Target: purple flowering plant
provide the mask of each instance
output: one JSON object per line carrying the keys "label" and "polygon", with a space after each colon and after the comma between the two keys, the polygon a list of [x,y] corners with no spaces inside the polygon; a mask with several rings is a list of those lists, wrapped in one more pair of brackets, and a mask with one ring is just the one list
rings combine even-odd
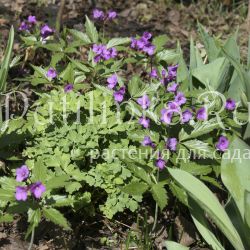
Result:
{"label": "purple flowering plant", "polygon": [[[52,215],[57,216],[57,223],[68,230],[70,226],[59,207],[66,205],[71,212],[85,211],[85,205],[91,204],[94,210],[100,212],[110,219],[116,214],[128,210],[135,211],[142,200],[144,192],[150,192],[160,210],[167,206],[167,192],[172,191],[177,198],[181,198],[169,173],[169,169],[182,169],[206,180],[212,184],[217,183],[218,170],[223,161],[223,157],[234,144],[234,136],[243,137],[247,130],[243,125],[235,126],[234,116],[239,111],[241,120],[246,118],[246,105],[238,105],[244,97],[235,95],[228,82],[223,82],[232,76],[219,64],[221,59],[205,61],[197,60],[187,67],[180,48],[173,50],[166,49],[166,36],[156,36],[148,30],[132,37],[118,38],[108,38],[86,17],[84,30],[66,29],[60,35],[52,26],[38,21],[35,16],[31,15],[21,23],[20,30],[30,32],[23,32],[22,39],[26,47],[32,49],[36,56],[32,65],[27,67],[28,76],[24,76],[24,80],[30,84],[35,96],[33,103],[19,126],[10,121],[12,131],[17,131],[25,138],[20,145],[21,155],[27,159],[26,164],[17,168],[15,173],[7,177],[7,184],[0,178],[1,190],[13,204],[21,207],[24,203],[31,204],[35,217],[32,225],[37,226],[36,221],[44,217],[50,221]],[[111,10],[106,12],[96,8],[93,12],[93,19],[106,23],[117,18],[117,13]],[[7,204],[3,202],[1,210],[10,213]],[[215,91],[226,96],[220,99],[215,95]],[[8,183],[12,183],[11,190],[4,191]],[[190,51],[195,51],[195,56],[199,55],[199,50],[195,47]],[[227,69],[231,68],[230,60],[225,60],[225,64],[229,63]],[[3,136],[7,138],[11,132],[7,131]],[[112,154],[102,158],[103,152]],[[224,72],[217,72],[217,67]],[[207,97],[212,95],[212,101]],[[210,67],[214,69],[212,75]]]}

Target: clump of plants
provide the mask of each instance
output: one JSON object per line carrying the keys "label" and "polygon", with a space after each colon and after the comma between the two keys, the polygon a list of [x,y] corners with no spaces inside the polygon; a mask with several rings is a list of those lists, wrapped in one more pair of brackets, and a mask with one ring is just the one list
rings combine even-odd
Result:
{"label": "clump of plants", "polygon": [[[191,39],[189,67],[185,62],[179,44],[175,50],[166,49],[167,35],[153,36],[148,30],[136,37],[108,38],[103,32],[98,32],[93,22],[86,16],[85,31],[65,28],[59,33],[47,24],[40,23],[35,16],[30,16],[20,24],[19,30],[25,55],[22,64],[22,78],[12,79],[20,87],[9,90],[17,94],[28,86],[33,96],[21,95],[25,112],[20,116],[5,119],[2,124],[0,153],[7,166],[0,176],[0,202],[1,222],[11,222],[15,214],[26,216],[29,223],[26,237],[33,233],[43,217],[70,231],[70,222],[64,215],[64,207],[73,214],[77,213],[82,216],[95,216],[96,211],[111,219],[118,213],[137,212],[146,194],[150,193],[155,209],[154,224],[150,230],[154,232],[158,217],[167,205],[169,196],[190,207],[189,198],[190,190],[173,174],[179,171],[191,174],[210,186],[222,188],[220,180],[223,157],[228,151],[235,138],[249,138],[249,129],[247,123],[248,109],[247,102],[250,97],[249,84],[249,67],[240,64],[240,58],[235,36],[230,37],[224,45],[210,37],[199,24],[200,33],[206,50],[205,58],[203,58]],[[113,10],[105,13],[101,10],[94,10],[93,19],[106,25],[118,16]],[[200,232],[208,244],[212,243]],[[6,89],[2,89],[4,94],[8,93]]]}

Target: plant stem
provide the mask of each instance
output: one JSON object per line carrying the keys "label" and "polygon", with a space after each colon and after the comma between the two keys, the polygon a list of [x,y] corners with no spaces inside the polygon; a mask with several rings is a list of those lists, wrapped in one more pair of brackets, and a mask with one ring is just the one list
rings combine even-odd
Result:
{"label": "plant stem", "polygon": [[33,228],[32,231],[31,238],[28,250],[31,250],[33,245],[34,240],[35,228]]}
{"label": "plant stem", "polygon": [[[158,218],[158,205],[156,201],[155,209],[154,222],[152,229],[152,232],[155,230]],[[156,183],[158,183],[159,177],[159,170],[158,168],[157,173]]]}

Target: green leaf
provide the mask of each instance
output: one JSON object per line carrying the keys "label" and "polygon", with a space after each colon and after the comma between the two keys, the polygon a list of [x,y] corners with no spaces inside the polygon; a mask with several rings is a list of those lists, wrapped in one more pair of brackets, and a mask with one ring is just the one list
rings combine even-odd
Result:
{"label": "green leaf", "polygon": [[133,173],[136,177],[141,179],[150,185],[151,183],[151,178],[150,178],[148,173],[142,168],[141,167],[128,165],[127,167],[128,167],[131,172],[133,172]]}
{"label": "green leaf", "polygon": [[180,57],[180,54],[178,53],[174,50],[164,50],[156,54],[156,59],[159,61],[163,61],[169,64],[176,64],[178,61]]}
{"label": "green leaf", "polygon": [[91,40],[93,43],[97,43],[98,41],[98,33],[96,28],[93,23],[94,22],[91,22],[87,16],[85,16],[86,18],[85,26],[86,30],[86,32],[88,36]]}
{"label": "green leaf", "polygon": [[61,188],[65,186],[67,182],[70,178],[68,175],[64,174],[65,175],[57,176],[53,177],[47,181],[46,186],[47,190],[58,188]]}
{"label": "green leaf", "polygon": [[191,36],[190,45],[190,70],[191,72],[196,68],[203,65],[203,62],[200,54],[198,49],[195,47],[194,42],[192,37]]}
{"label": "green leaf", "polygon": [[249,163],[250,147],[243,141],[235,136],[229,147],[228,152],[223,156],[221,164],[221,177],[224,184],[234,199],[243,219],[245,216],[245,191],[250,191],[250,172]]}
{"label": "green leaf", "polygon": [[245,191],[244,204],[245,216],[244,220],[247,224],[249,229],[250,227],[250,193],[249,191]]}
{"label": "green leaf", "polygon": [[182,162],[180,166],[181,169],[190,173],[190,174],[197,175],[206,175],[212,172],[212,166],[206,165],[201,165],[195,162],[187,162],[189,163]]}
{"label": "green leaf", "polygon": [[195,140],[191,140],[183,142],[182,141],[182,145],[183,145],[190,150],[193,154],[202,158],[208,158],[213,159],[214,157],[214,150],[209,144],[196,139]]}
{"label": "green leaf", "polygon": [[54,207],[58,207],[71,206],[74,202],[73,198],[70,198],[64,195],[54,195],[49,198],[52,199],[52,202],[51,200],[47,201],[52,203],[50,204]]}
{"label": "green leaf", "polygon": [[189,250],[189,248],[178,243],[173,241],[167,241],[165,242],[167,249],[168,250]]}
{"label": "green leaf", "polygon": [[168,168],[169,172],[174,179],[186,190],[189,196],[193,198],[202,209],[207,213],[217,226],[224,234],[235,248],[238,250],[244,249],[244,247],[240,237],[238,233],[234,227],[230,219],[214,194],[199,180],[190,174],[182,170]]}
{"label": "green leaf", "polygon": [[189,198],[188,203],[189,203],[190,211],[192,218],[199,232],[205,240],[212,248],[213,249],[224,250],[223,246],[220,243],[217,239],[212,230],[206,219],[204,212],[200,206],[191,198]]}
{"label": "green leaf", "polygon": [[185,132],[184,129],[181,130],[179,134],[179,137],[180,141],[184,141],[188,139],[196,138],[202,135],[208,134],[209,133],[215,129],[220,127],[220,125],[217,118],[214,118],[207,121],[199,122],[201,121],[195,123],[194,128],[190,133]]}
{"label": "green leaf", "polygon": [[79,39],[82,43],[88,45],[86,44],[91,44],[91,41],[87,34],[74,29],[68,29],[68,30],[75,38]]}
{"label": "green leaf", "polygon": [[[228,87],[224,85],[227,84],[228,86],[229,81],[228,80],[228,74],[232,74],[230,72],[230,65],[228,60],[224,57],[221,57],[216,59],[212,62],[208,64],[203,65],[197,68],[192,71],[192,75],[196,78],[207,87],[208,86],[212,87],[213,90],[217,90],[221,89],[224,90]],[[227,80],[227,81],[225,84],[225,80]],[[210,73],[213,72],[213,74]]]}
{"label": "green leaf", "polygon": [[124,38],[114,38],[110,40],[107,44],[107,47],[108,49],[116,46],[125,44],[129,43],[131,39],[126,37]]}
{"label": "green leaf", "polygon": [[199,23],[198,24],[198,29],[203,42],[206,50],[209,61],[211,62],[217,59],[220,52],[220,50],[219,47],[218,49],[214,40],[205,30],[203,26]]}
{"label": "green leaf", "polygon": [[168,40],[168,36],[166,35],[161,35],[154,37],[152,42],[153,44],[154,46],[155,44],[156,50],[157,51],[159,51],[163,49],[166,44]]}
{"label": "green leaf", "polygon": [[74,82],[74,66],[73,68],[72,63],[68,63],[67,67],[66,68],[62,73],[61,71],[60,78],[61,78],[65,81],[63,82],[72,82],[70,83]]}
{"label": "green leaf", "polygon": [[151,189],[150,190],[154,199],[159,207],[162,211],[167,204],[168,200],[166,189],[164,188],[164,184],[166,183],[160,183],[159,181],[159,183],[152,185]]}
{"label": "green leaf", "polygon": [[84,72],[90,72],[90,69],[86,66],[80,62],[72,59],[70,58],[68,59],[80,70]]}
{"label": "green leaf", "polygon": [[14,195],[14,191],[8,190],[0,189],[0,201],[14,201],[15,199]]}
{"label": "green leaf", "polygon": [[4,56],[2,62],[0,72],[0,93],[6,91],[6,81],[8,73],[9,67],[10,67],[11,57],[14,40],[14,29],[12,25],[9,34],[7,45]]}
{"label": "green leaf", "polygon": [[145,183],[137,182],[133,182],[127,185],[120,189],[122,190],[122,191],[131,195],[141,195],[145,192],[147,191],[148,187],[149,186]]}
{"label": "green leaf", "polygon": [[131,97],[133,97],[139,92],[143,85],[143,84],[139,76],[138,75],[134,75],[130,81],[129,80],[128,87],[128,91]]}
{"label": "green leaf", "polygon": [[60,226],[61,226],[67,230],[70,230],[70,227],[67,221],[63,215],[57,210],[53,208],[43,208],[43,213],[46,219],[47,219]]}
{"label": "green leaf", "polygon": [[14,220],[13,215],[7,214],[3,214],[5,215],[0,215],[0,223],[7,222],[8,223],[13,221]]}

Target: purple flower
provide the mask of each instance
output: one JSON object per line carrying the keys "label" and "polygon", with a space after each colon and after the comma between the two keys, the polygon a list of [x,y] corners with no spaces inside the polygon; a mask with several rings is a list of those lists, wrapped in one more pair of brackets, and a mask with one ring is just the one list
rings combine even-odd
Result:
{"label": "purple flower", "polygon": [[143,51],[144,52],[150,56],[154,54],[155,48],[155,46],[148,40],[153,36],[150,33],[146,32],[144,32],[143,36],[139,39],[131,38],[131,48],[135,49],[139,51]]}
{"label": "purple flower", "polygon": [[117,16],[117,12],[111,10],[109,11],[108,12],[107,19],[110,20],[112,20],[116,18]]}
{"label": "purple flower", "polygon": [[93,52],[97,54],[98,55],[100,55],[102,52],[104,46],[100,44],[101,45],[95,44],[94,44],[92,48]]}
{"label": "purple flower", "polygon": [[153,68],[150,73],[151,74],[149,74],[151,78],[157,78],[158,77],[157,70],[154,68]]}
{"label": "purple flower", "polygon": [[52,79],[56,78],[57,76],[56,70],[53,68],[49,68],[49,70],[47,72],[47,77],[51,78]]}
{"label": "purple flower", "polygon": [[167,124],[170,124],[172,120],[173,112],[173,111],[166,109],[162,109],[161,112],[162,117],[161,115],[161,121]]}
{"label": "purple flower", "polygon": [[23,23],[22,21],[19,27],[19,30],[22,31],[28,31],[29,29],[29,27],[27,23],[23,21]]}
{"label": "purple flower", "polygon": [[223,136],[220,136],[217,145],[216,143],[216,147],[218,150],[223,152],[227,150],[229,146],[229,139],[228,141],[227,137]]}
{"label": "purple flower", "polygon": [[110,56],[111,58],[115,58],[117,56],[117,52],[116,48],[110,48],[109,51],[110,52]]}
{"label": "purple flower", "polygon": [[162,158],[161,157],[160,155],[156,161],[156,168],[157,166],[160,170],[164,169],[165,165],[166,165],[166,161]]}
{"label": "purple flower", "polygon": [[142,97],[137,99],[137,103],[143,108],[141,109],[147,109],[150,105],[150,100],[148,96],[147,95],[143,95]]}
{"label": "purple flower", "polygon": [[189,122],[192,118],[192,112],[188,109],[186,109],[182,114],[182,122],[185,123]]}
{"label": "purple flower", "polygon": [[27,200],[28,192],[28,188],[25,186],[16,186],[16,188],[15,197],[17,201],[22,201],[20,200],[25,201]]}
{"label": "purple flower", "polygon": [[31,184],[30,189],[30,190],[34,197],[38,199],[41,198],[42,194],[46,191],[46,187],[40,182],[38,180],[38,182]]}
{"label": "purple flower", "polygon": [[186,102],[186,98],[182,92],[178,92],[176,96],[175,97],[175,102],[179,105],[185,104]]}
{"label": "purple flower", "polygon": [[43,39],[45,39],[49,36],[53,35],[54,31],[52,28],[51,28],[46,24],[42,26],[40,32]]}
{"label": "purple flower", "polygon": [[144,32],[142,37],[146,40],[148,40],[152,38],[152,34],[148,32]]}
{"label": "purple flower", "polygon": [[93,12],[93,18],[97,20],[103,20],[104,18],[104,12],[103,11],[98,9],[94,9]]}
{"label": "purple flower", "polygon": [[150,56],[152,56],[153,55],[155,50],[155,46],[149,43],[150,44],[148,44],[143,47],[143,51],[149,55]]}
{"label": "purple flower", "polygon": [[115,91],[113,95],[115,100],[115,101],[120,102],[122,102],[124,98],[125,90],[125,86],[121,87],[118,91]]}
{"label": "purple flower", "polygon": [[138,48],[137,47],[137,40],[136,39],[132,37],[131,39],[131,43],[130,47],[134,49]]}
{"label": "purple flower", "polygon": [[32,15],[28,16],[28,20],[27,18],[28,23],[32,24],[36,24],[37,20],[36,21],[36,16],[33,16]]}
{"label": "purple flower", "polygon": [[22,165],[21,167],[16,169],[16,181],[21,182],[26,180],[29,176],[29,170],[27,166],[26,165]]}
{"label": "purple flower", "polygon": [[168,69],[168,74],[166,79],[165,79],[167,83],[172,81],[176,79],[177,73],[178,65],[173,65],[175,66],[169,66]]}
{"label": "purple flower", "polygon": [[236,106],[236,102],[232,99],[230,98],[226,100],[225,109],[229,111],[231,111],[235,110]]}
{"label": "purple flower", "polygon": [[64,86],[64,92],[67,93],[73,90],[74,87],[73,84],[68,84]]}
{"label": "purple flower", "polygon": [[197,119],[202,121],[207,120],[208,116],[207,111],[205,107],[203,107],[199,109],[198,110],[196,114]]}
{"label": "purple flower", "polygon": [[175,93],[178,89],[179,88],[179,84],[175,83],[173,83],[167,87],[167,91]]}
{"label": "purple flower", "polygon": [[171,112],[175,112],[179,113],[180,112],[180,108],[178,103],[174,101],[172,101],[168,103],[168,108]]}
{"label": "purple flower", "polygon": [[166,142],[166,147],[171,151],[176,151],[177,145],[178,143],[177,138],[168,138]]}
{"label": "purple flower", "polygon": [[163,78],[165,78],[167,73],[165,69],[162,69],[162,70],[161,74]]}
{"label": "purple flower", "polygon": [[144,146],[150,146],[154,148],[155,146],[155,144],[154,144],[149,136],[145,136],[143,141],[142,144]]}
{"label": "purple flower", "polygon": [[118,81],[117,75],[115,74],[111,75],[111,76],[107,78],[108,86],[108,88],[112,89],[117,85]]}
{"label": "purple flower", "polygon": [[101,45],[94,44],[92,48],[94,53],[96,53],[96,57],[95,55],[94,60],[95,62],[99,62],[101,60],[109,60],[111,58],[115,58],[117,55],[117,50],[114,48],[107,49],[106,45],[99,44]]}
{"label": "purple flower", "polygon": [[148,128],[150,124],[150,120],[145,117],[141,117],[139,120],[139,122],[144,128]]}

